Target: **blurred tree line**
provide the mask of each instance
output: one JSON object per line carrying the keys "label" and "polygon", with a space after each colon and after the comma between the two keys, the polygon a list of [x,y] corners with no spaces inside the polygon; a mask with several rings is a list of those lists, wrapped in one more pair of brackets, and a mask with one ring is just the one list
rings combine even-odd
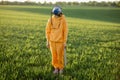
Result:
{"label": "blurred tree line", "polygon": [[47,3],[47,2],[42,3],[38,2],[39,3],[33,2],[29,1],[31,0],[26,0],[25,2],[21,2],[13,1],[15,2],[6,1],[2,0],[1,2],[0,0],[0,5],[37,5],[44,6],[57,5],[65,6],[70,5],[71,6],[75,5],[84,6],[92,6],[105,7],[120,7],[120,1],[108,2],[103,1],[101,2],[94,1],[84,2],[79,2],[81,3],[77,2],[57,2],[53,4],[52,2]]}

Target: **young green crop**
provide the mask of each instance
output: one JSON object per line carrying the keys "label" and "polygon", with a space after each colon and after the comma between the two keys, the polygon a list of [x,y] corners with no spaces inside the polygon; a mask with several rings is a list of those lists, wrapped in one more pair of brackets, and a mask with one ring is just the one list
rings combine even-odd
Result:
{"label": "young green crop", "polygon": [[3,5],[5,6],[0,6],[0,66],[0,79],[3,80],[25,80],[23,79],[31,80],[35,79],[35,80],[39,79],[40,80],[52,80],[56,79],[65,80],[118,80],[120,75],[119,70],[120,64],[119,66],[120,48],[120,23],[119,25],[120,17],[120,9],[118,8],[101,8],[95,7],[97,8],[90,7],[92,8],[85,7],[74,9],[77,7],[72,7],[71,9],[67,7],[65,9],[63,6],[64,13],[67,19],[69,30],[68,40],[67,45],[67,62],[68,62],[64,72],[63,75],[53,75],[52,73],[51,60],[51,55],[50,51],[46,48],[45,30],[46,24],[47,21],[50,16],[50,12],[51,8],[47,7],[31,6],[7,6]]}

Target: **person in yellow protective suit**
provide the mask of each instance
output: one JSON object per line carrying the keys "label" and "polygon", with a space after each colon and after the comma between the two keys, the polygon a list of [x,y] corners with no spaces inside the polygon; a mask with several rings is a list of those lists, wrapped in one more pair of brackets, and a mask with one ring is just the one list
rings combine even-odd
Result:
{"label": "person in yellow protective suit", "polygon": [[52,64],[55,70],[52,72],[55,74],[60,73],[60,75],[63,71],[64,67],[64,48],[66,48],[67,37],[68,33],[68,29],[65,17],[62,12],[62,11],[60,7],[54,7],[52,10],[52,14],[54,14],[50,16],[52,17],[48,20],[46,27],[46,36],[47,42],[46,47],[47,45],[48,49],[49,47],[52,55]]}

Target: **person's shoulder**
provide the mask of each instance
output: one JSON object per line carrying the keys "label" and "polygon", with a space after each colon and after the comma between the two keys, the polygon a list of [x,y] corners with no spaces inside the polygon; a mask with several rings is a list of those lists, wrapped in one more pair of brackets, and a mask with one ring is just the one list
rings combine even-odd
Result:
{"label": "person's shoulder", "polygon": [[52,15],[52,18],[55,18],[55,15]]}
{"label": "person's shoulder", "polygon": [[52,21],[50,20],[56,17],[53,15],[48,19],[48,22]]}
{"label": "person's shoulder", "polygon": [[66,19],[65,15],[62,15],[62,20],[65,21],[66,21]]}
{"label": "person's shoulder", "polygon": [[65,18],[65,16],[66,15],[62,14],[62,17]]}
{"label": "person's shoulder", "polygon": [[62,15],[62,19],[65,19],[65,15]]}

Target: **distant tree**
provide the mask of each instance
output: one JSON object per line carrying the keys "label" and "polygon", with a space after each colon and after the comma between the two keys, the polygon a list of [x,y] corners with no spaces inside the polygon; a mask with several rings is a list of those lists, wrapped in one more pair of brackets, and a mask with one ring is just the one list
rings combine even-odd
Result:
{"label": "distant tree", "polygon": [[101,6],[105,7],[103,6],[108,6],[108,3],[104,1],[101,2]]}
{"label": "distant tree", "polygon": [[47,3],[50,5],[52,5],[52,2]]}
{"label": "distant tree", "polygon": [[[84,6],[93,6],[106,7],[106,6],[111,7],[120,7],[120,1],[108,2],[103,1],[101,2],[94,1],[91,1],[87,2],[80,2],[82,3],[76,2],[56,2],[55,5],[66,6],[67,5],[74,6],[72,5],[76,5],[79,6],[77,5]],[[0,3],[0,5],[36,5],[49,6],[53,5],[53,3],[49,2],[48,4],[46,1],[43,3],[37,2],[39,3],[33,2],[31,1],[33,0],[27,0],[24,2],[18,2],[16,1],[12,2],[5,0],[1,0]]]}
{"label": "distant tree", "polygon": [[80,4],[81,6],[85,6],[86,4],[86,2],[81,2]]}
{"label": "distant tree", "polygon": [[31,2],[31,0],[26,0],[26,2]]}
{"label": "distant tree", "polygon": [[111,6],[116,7],[117,7],[117,3],[115,2],[114,1],[111,5]]}
{"label": "distant tree", "polygon": [[113,2],[107,2],[107,6],[109,6],[110,7],[112,3]]}
{"label": "distant tree", "polygon": [[67,4],[69,5],[73,5],[72,2],[68,2]]}
{"label": "distant tree", "polygon": [[116,3],[117,7],[120,7],[120,1],[119,1]]}
{"label": "distant tree", "polygon": [[2,0],[1,0],[1,4],[4,5],[6,1]]}
{"label": "distant tree", "polygon": [[60,5],[64,6],[68,3],[64,2],[57,2],[54,4],[59,5]]}
{"label": "distant tree", "polygon": [[93,1],[92,4],[93,6],[97,6],[97,2],[95,1]]}
{"label": "distant tree", "polygon": [[72,2],[73,5],[79,5],[79,2]]}
{"label": "distant tree", "polygon": [[47,2],[45,0],[43,4],[46,5],[47,5]]}
{"label": "distant tree", "polygon": [[2,3],[4,0],[1,0]]}

